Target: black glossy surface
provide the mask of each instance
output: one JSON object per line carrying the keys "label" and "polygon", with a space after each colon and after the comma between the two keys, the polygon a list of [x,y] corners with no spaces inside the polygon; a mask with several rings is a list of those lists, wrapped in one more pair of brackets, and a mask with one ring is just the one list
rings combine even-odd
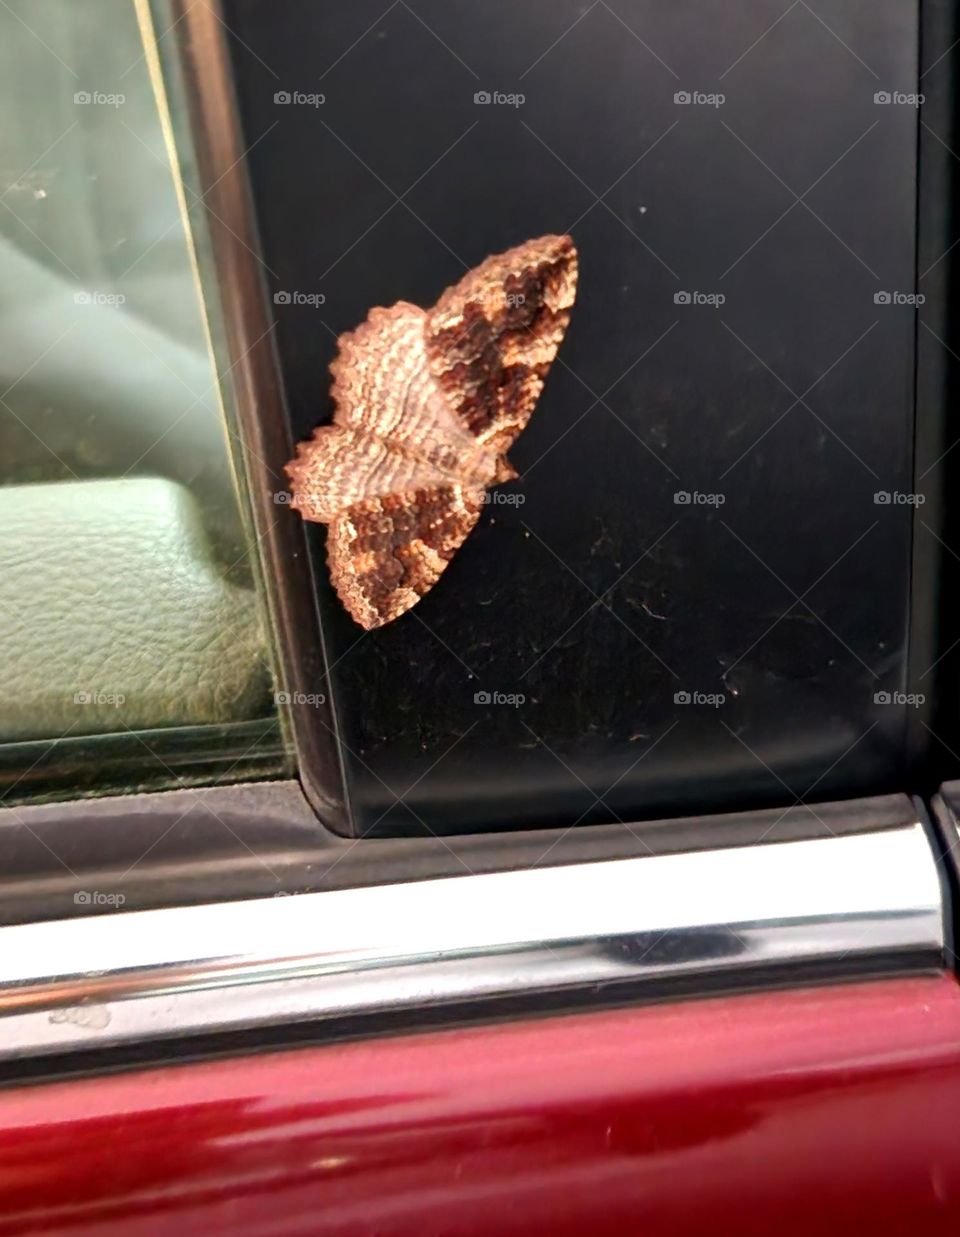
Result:
{"label": "black glossy surface", "polygon": [[[406,299],[425,305],[483,256],[540,233],[572,230],[581,254],[581,289],[566,342],[532,422],[511,453],[522,479],[499,493],[522,496],[523,505],[492,504],[438,586],[415,610],[391,626],[363,636],[328,590],[321,528],[312,537],[355,828],[376,833],[462,830],[627,819],[885,789],[902,773],[905,706],[873,703],[876,691],[904,691],[912,509],[874,503],[875,491],[912,492],[914,313],[910,307],[874,304],[874,293],[914,288],[916,109],[873,102],[876,90],[916,91],[917,9],[903,0],[834,3],[818,18],[809,7],[757,2],[706,3],[420,0],[339,4],[231,0],[226,9],[263,248],[272,290],[323,295],[323,305],[278,305],[276,337],[297,437],[331,415],[327,370],[338,332],[355,326],[371,306]],[[475,90],[525,93],[523,106],[474,104]],[[675,104],[677,90],[725,93],[723,106]],[[679,291],[723,293],[723,306],[675,304]],[[723,495],[723,507],[676,504],[678,490]],[[323,92],[322,105],[274,103],[276,91]],[[522,706],[475,704],[477,691],[525,695]],[[726,695],[721,706],[676,703],[679,691]]]}

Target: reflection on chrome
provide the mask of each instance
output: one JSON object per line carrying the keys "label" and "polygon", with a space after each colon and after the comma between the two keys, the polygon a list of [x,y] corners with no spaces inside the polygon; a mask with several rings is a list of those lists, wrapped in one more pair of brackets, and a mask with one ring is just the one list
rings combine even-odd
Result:
{"label": "reflection on chrome", "polygon": [[921,824],[841,837],[610,861],[240,902],[105,915],[0,929],[0,1058],[179,1035],[428,1007],[480,998],[531,997],[557,991],[596,998],[599,985],[635,984],[640,994],[649,982],[694,975],[705,992],[743,974],[759,982],[776,965],[780,982],[798,964],[831,963],[833,972],[856,977],[899,961],[903,969],[939,966],[944,942],[940,882],[931,849]]}

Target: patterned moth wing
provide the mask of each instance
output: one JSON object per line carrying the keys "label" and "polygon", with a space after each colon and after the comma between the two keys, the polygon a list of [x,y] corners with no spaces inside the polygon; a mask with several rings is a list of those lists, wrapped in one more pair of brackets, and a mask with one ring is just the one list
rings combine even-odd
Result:
{"label": "patterned moth wing", "polygon": [[517,476],[504,453],[529,420],[565,330],[576,291],[577,255],[570,237],[547,236],[488,259],[453,285],[428,312],[401,301],[387,309],[375,308],[357,329],[338,338],[339,352],[331,367],[334,423],[318,428],[286,468],[292,484],[292,505],[306,519],[328,524],[327,553],[332,582],[348,612],[365,630],[380,626],[408,611],[434,584],[478,520],[487,487]]}
{"label": "patterned moth wing", "polygon": [[427,316],[427,351],[430,367],[439,385],[470,431],[499,454],[505,452],[529,420],[566,330],[576,292],[578,269],[577,253],[570,236],[544,236],[486,260],[445,292]]}
{"label": "patterned moth wing", "polygon": [[328,561],[335,586],[347,610],[362,627],[370,629],[392,621],[414,605],[432,587],[479,518],[484,497],[484,488],[467,488],[455,484],[366,499],[352,505],[342,516],[331,522],[327,544]]}

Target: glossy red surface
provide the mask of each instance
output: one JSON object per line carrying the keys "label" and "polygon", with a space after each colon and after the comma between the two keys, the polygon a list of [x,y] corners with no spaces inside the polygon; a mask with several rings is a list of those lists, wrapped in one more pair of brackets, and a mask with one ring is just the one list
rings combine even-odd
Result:
{"label": "glossy red surface", "polygon": [[956,1234],[960,1229],[960,990],[942,976],[743,996],[384,1039],[6,1091],[0,1097],[0,1230],[113,1234],[376,1234],[380,1237],[515,1234],[759,1235]]}

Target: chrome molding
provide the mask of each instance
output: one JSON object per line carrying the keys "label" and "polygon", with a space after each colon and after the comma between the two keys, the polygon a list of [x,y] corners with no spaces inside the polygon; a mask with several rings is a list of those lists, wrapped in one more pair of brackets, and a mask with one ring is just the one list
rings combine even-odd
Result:
{"label": "chrome molding", "polygon": [[905,967],[937,967],[944,947],[944,916],[938,872],[924,828],[916,824],[848,836],[432,880],[260,900],[105,915],[0,928],[0,1059],[176,1036],[424,1007],[469,1000],[582,989],[629,981],[639,985],[684,975],[702,977],[704,987],[777,965],[831,963],[845,975],[865,975],[900,954]]}

